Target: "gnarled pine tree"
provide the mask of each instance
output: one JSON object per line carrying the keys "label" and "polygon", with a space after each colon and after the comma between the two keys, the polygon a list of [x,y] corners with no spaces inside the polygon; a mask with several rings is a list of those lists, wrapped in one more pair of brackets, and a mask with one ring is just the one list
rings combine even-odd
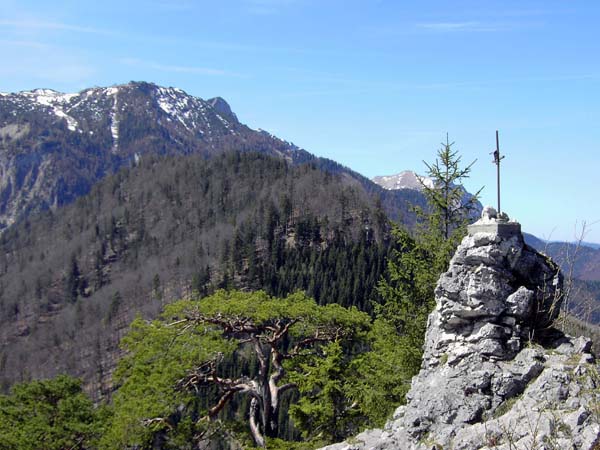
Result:
{"label": "gnarled pine tree", "polygon": [[[146,323],[139,319],[133,323],[131,332],[123,341],[127,354],[119,366],[117,377],[122,383],[114,399],[115,411],[112,429],[105,439],[106,447],[138,446],[142,448],[159,445],[164,449],[178,440],[198,442],[206,438],[206,432],[235,395],[248,397],[248,426],[255,444],[265,448],[267,438],[278,437],[278,417],[283,393],[297,386],[286,377],[289,371],[295,371],[299,362],[319,354],[323,345],[332,342],[352,341],[365,333],[371,321],[365,313],[335,305],[320,306],[302,294],[293,294],[283,299],[270,297],[262,292],[247,293],[220,291],[211,296],[201,299],[180,301],[168,306],[160,320]],[[227,374],[223,363],[231,355],[242,372],[234,376]],[[213,393],[214,403],[205,405],[208,392]],[[242,363],[243,358],[256,361],[256,365]]]}

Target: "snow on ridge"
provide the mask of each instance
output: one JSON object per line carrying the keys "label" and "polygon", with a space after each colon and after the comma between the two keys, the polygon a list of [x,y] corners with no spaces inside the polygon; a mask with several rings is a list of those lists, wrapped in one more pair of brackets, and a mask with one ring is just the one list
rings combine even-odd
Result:
{"label": "snow on ridge", "polygon": [[78,122],[73,118],[65,113],[60,109],[55,107],[54,109],[54,113],[57,117],[64,118],[67,122],[67,126],[70,131],[76,131],[78,128]]}
{"label": "snow on ridge", "polygon": [[80,95],[76,93],[65,94],[51,89],[34,89],[36,90],[20,92],[20,93],[34,102],[40,105],[45,106],[51,109],[55,116],[66,120],[68,129],[71,131],[78,131],[78,122],[72,117],[64,112],[63,107],[74,98]]}
{"label": "snow on ridge", "polygon": [[33,90],[27,91],[23,91],[22,93],[23,95],[32,96],[51,97],[55,97],[61,94],[59,92],[52,89],[44,88],[39,88]]}
{"label": "snow on ridge", "polygon": [[59,98],[60,98],[62,102],[66,103],[70,102],[73,98],[79,97],[80,94],[78,93],[69,93],[67,94],[60,94]]}
{"label": "snow on ridge", "polygon": [[228,128],[229,126],[229,122],[220,115],[221,114],[215,113],[217,118]]}
{"label": "snow on ridge", "polygon": [[160,108],[173,119],[179,121],[188,131],[192,131],[198,127],[196,122],[199,118],[198,109],[207,123],[204,113],[204,106],[202,100],[190,96],[178,88],[172,88],[156,87],[157,97],[157,101]]}
{"label": "snow on ridge", "polygon": [[[118,95],[114,94],[114,101],[110,116],[111,118],[111,123],[110,127],[113,140],[113,145],[112,152],[116,154],[118,150],[119,128],[119,121],[117,116],[118,110]],[[113,94],[108,94],[111,95]]]}
{"label": "snow on ridge", "polygon": [[221,115],[217,113],[205,100],[188,94],[180,88],[172,87],[165,87],[153,85],[153,95],[157,105],[167,116],[166,121],[173,123],[179,122],[187,131],[198,134],[209,135],[214,131],[214,124],[213,115],[218,120],[229,133],[236,134],[231,122]]}
{"label": "snow on ridge", "polygon": [[64,104],[70,102],[74,98],[80,95],[79,93],[63,93],[50,89],[36,89],[32,91],[26,91],[22,92],[22,94],[32,99],[36,102],[45,106],[54,106],[58,103],[59,104]]}
{"label": "snow on ridge", "polygon": [[422,191],[424,185],[429,188],[434,188],[434,182],[430,177],[421,176],[412,171],[407,170],[394,175],[380,176],[374,177],[373,181],[377,184],[388,190],[409,189]]}
{"label": "snow on ridge", "polygon": [[228,121],[224,118],[218,113],[215,112],[216,117],[217,117],[229,132],[234,135],[236,134],[235,130],[231,128],[230,122]]}
{"label": "snow on ridge", "polygon": [[295,149],[299,149],[299,147],[292,142],[287,140],[285,140],[268,131],[261,128],[257,128],[256,131],[282,143],[292,147]]}
{"label": "snow on ridge", "polygon": [[[381,176],[377,176],[372,179],[372,181],[387,190],[395,190],[408,189],[420,191],[424,190],[424,186],[430,189],[435,189],[435,184],[432,178],[425,176],[421,176],[411,171],[404,171],[395,175]],[[456,204],[459,205],[469,202],[474,197],[461,185],[452,185],[459,188],[461,192],[461,199],[456,199]],[[476,202],[474,206],[473,217],[478,217],[481,212],[481,206],[479,202]]]}
{"label": "snow on ridge", "polygon": [[435,187],[434,181],[431,178],[427,177],[422,177],[422,181],[424,185],[431,189],[434,189]]}

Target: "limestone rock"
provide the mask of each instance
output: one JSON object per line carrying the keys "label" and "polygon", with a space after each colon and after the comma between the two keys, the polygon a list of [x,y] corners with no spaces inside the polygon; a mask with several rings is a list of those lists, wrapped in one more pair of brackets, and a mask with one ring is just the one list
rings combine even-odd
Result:
{"label": "limestone rock", "polygon": [[482,219],[486,220],[490,220],[497,219],[497,213],[496,209],[490,206],[485,206],[482,211]]}
{"label": "limestone rock", "polygon": [[482,220],[472,225],[451,261],[448,271],[440,277],[436,289],[436,307],[429,317],[421,372],[413,378],[406,405],[399,407],[383,430],[372,430],[367,433],[368,439],[333,446],[331,450],[391,449],[408,450],[451,449],[456,450],[533,448],[590,450],[600,443],[600,378],[590,351],[590,341],[584,338],[570,338],[548,328],[558,315],[563,297],[563,278],[557,265],[524,243],[518,223],[497,219],[495,210],[485,209]]}

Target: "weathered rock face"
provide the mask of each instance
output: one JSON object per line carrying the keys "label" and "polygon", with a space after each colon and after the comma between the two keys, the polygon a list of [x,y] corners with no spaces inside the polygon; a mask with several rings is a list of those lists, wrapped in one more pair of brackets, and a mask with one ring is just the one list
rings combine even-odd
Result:
{"label": "weathered rock face", "polygon": [[407,404],[399,408],[383,431],[373,430],[357,437],[353,444],[337,444],[329,450],[356,449],[449,449],[458,450],[487,449],[592,449],[600,440],[600,387],[589,340],[569,338],[548,327],[558,315],[562,300],[562,274],[551,260],[524,244],[519,225],[486,210],[482,219],[472,226],[453,257],[447,272],[440,277],[436,290],[436,307],[429,319],[421,371],[413,380]]}

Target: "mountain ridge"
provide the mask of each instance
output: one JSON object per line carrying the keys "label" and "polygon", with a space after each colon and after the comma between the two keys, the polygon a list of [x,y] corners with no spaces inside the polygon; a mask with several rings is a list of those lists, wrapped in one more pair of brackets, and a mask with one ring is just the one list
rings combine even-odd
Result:
{"label": "mountain ridge", "polygon": [[84,89],[78,93],[66,94],[46,88],[16,93],[3,93],[0,97],[0,214],[0,231],[33,212],[57,208],[89,192],[94,183],[124,167],[132,167],[146,155],[176,155],[199,154],[206,157],[230,150],[255,151],[282,158],[294,164],[312,163],[327,171],[340,173],[381,199],[384,208],[391,217],[410,225],[416,220],[410,206],[416,204],[425,205],[424,197],[419,192],[387,192],[358,173],[333,161],[315,156],[293,144],[260,129],[254,130],[240,122],[228,103],[221,96],[205,100],[188,94],[179,88],[163,87],[148,82],[132,82],[125,84]]}

